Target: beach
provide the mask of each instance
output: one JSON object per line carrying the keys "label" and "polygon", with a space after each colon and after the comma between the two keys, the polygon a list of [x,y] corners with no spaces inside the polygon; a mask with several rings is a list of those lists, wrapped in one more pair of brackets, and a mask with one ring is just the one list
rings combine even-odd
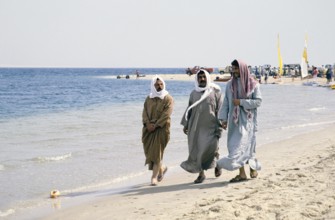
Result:
{"label": "beach", "polygon": [[[33,70],[30,76],[39,75],[30,83],[32,90],[22,91],[27,85],[18,86],[19,96],[8,96],[4,103],[9,114],[3,114],[0,140],[5,150],[1,155],[0,168],[1,195],[3,199],[0,203],[0,219],[125,219],[334,219],[334,194],[335,107],[334,91],[328,88],[303,86],[300,77],[294,80],[290,78],[274,79],[270,77],[267,84],[261,83],[263,102],[259,112],[259,130],[257,134],[257,158],[263,164],[258,178],[232,184],[228,181],[237,175],[237,171],[233,172],[226,171],[218,178],[214,178],[214,169],[206,171],[207,178],[202,184],[196,185],[192,183],[198,174],[189,174],[178,165],[187,158],[187,140],[182,131],[180,120],[186,108],[189,93],[193,87],[194,76],[183,74],[163,74],[171,70],[160,70],[170,93],[175,98],[175,105],[172,116],[171,137],[163,159],[169,168],[162,182],[155,187],[149,186],[151,173],[143,163],[144,157],[140,139],[142,104],[149,91],[150,80],[156,74],[148,74],[137,79],[133,74],[129,79],[116,79],[117,71],[112,75],[100,70],[58,70],[58,75],[52,75],[46,70]],[[220,156],[227,155],[225,131],[220,140]],[[48,197],[51,190],[60,190],[60,196],[54,199]],[[8,77],[9,82],[4,85],[28,81],[19,79],[13,81],[12,72]],[[32,101],[20,102],[27,93]],[[45,87],[46,82],[57,85],[53,87]],[[318,78],[317,82],[321,84],[325,83],[325,79]],[[217,82],[223,90],[226,82]],[[212,80],[221,75],[211,74]],[[32,103],[34,109],[37,113],[31,114]],[[22,111],[9,111],[12,109],[19,109]],[[58,87],[67,89],[66,93]]]}
{"label": "beach", "polygon": [[259,173],[258,178],[239,183],[229,183],[229,179],[233,177],[237,172],[224,171],[221,177],[215,179],[213,170],[208,171],[207,178],[203,184],[196,185],[192,183],[196,176],[183,172],[171,176],[168,172],[163,181],[156,187],[149,186],[148,184],[138,185],[127,191],[117,194],[107,195],[67,209],[61,209],[41,219],[158,219],[335,219],[335,126],[326,129],[298,136],[282,141],[269,144],[258,149],[257,155],[262,164],[263,168]]}
{"label": "beach", "polygon": [[[203,184],[192,184],[197,175],[187,173],[181,169],[177,172],[167,172],[162,182],[156,187],[149,186],[149,182],[136,185],[122,192],[114,193],[108,192],[67,208],[55,208],[53,212],[40,218],[48,220],[57,219],[165,219],[294,219],[335,219],[335,128],[332,124],[326,128],[294,136],[264,145],[257,150],[257,156],[263,167],[257,178],[238,183],[229,183],[229,180],[235,176],[237,172],[224,171],[219,178],[214,178],[214,170],[205,171],[207,178]],[[269,83],[301,85],[301,80],[284,79],[279,82],[273,79],[269,79]],[[165,80],[192,80],[189,76],[177,75],[164,75]],[[54,203],[61,201],[61,196]],[[148,171],[147,176],[149,181],[150,174]],[[150,79],[153,76],[146,76]]]}

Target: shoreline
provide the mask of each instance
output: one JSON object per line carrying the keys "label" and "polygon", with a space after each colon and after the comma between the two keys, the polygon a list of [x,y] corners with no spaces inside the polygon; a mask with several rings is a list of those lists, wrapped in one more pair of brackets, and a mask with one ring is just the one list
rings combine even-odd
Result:
{"label": "shoreline", "polygon": [[[264,78],[265,77],[262,77],[261,82],[261,84],[270,84],[289,85],[301,85],[306,82],[313,82],[313,79],[302,79],[299,77],[297,77],[293,79],[290,77],[285,77],[277,78],[269,77],[267,83],[265,83]],[[169,80],[188,81],[194,81],[194,75],[188,76],[190,75],[184,74],[159,74],[165,81]],[[122,78],[117,80],[151,80],[155,75],[151,74],[147,74],[147,75],[139,77],[138,78],[134,75],[130,75],[128,79]],[[213,81],[218,77],[222,78],[223,74],[215,73],[211,73],[210,75],[212,82],[217,83],[227,83],[225,82]],[[325,86],[326,86],[327,82],[326,78],[321,78],[319,77],[315,79],[315,81],[318,85]],[[116,76],[106,76],[103,78],[110,78],[115,79],[118,77]]]}
{"label": "shoreline", "polygon": [[335,218],[335,188],[334,184],[335,178],[335,128],[333,124],[325,129],[303,134],[280,141],[267,144],[257,150],[257,157],[262,163],[263,168],[259,173],[258,178],[239,183],[229,183],[229,179],[236,175],[238,171],[223,171],[222,177],[214,178],[214,169],[206,171],[207,178],[203,184],[192,184],[197,175],[185,172],[180,167],[178,172],[168,171],[163,181],[156,187],[149,186],[149,182],[137,185],[116,194],[111,190],[97,195],[93,198],[64,208],[57,207],[53,210],[41,212],[38,219],[44,219],[48,220],[57,219],[157,219],[169,220],[174,219],[289,219],[321,218],[330,219]]}
{"label": "shoreline", "polygon": [[[55,200],[50,199],[47,205],[29,210],[25,212],[18,212],[13,215],[9,215],[7,219],[90,219],[94,218],[103,219],[204,219],[212,218],[227,219],[244,219],[251,217],[258,219],[275,219],[274,215],[283,218],[288,218],[292,215],[294,219],[324,217],[335,217],[333,206],[328,204],[335,203],[335,196],[331,197],[335,192],[333,185],[334,177],[330,174],[335,174],[334,166],[324,169],[316,164],[327,166],[322,160],[329,161],[335,164],[334,157],[327,158],[327,154],[335,150],[334,123],[330,124],[328,129],[323,129],[315,126],[316,131],[297,135],[293,137],[265,144],[257,149],[257,156],[262,163],[263,169],[257,179],[250,179],[244,183],[230,184],[228,180],[236,175],[237,171],[233,172],[223,171],[223,175],[219,178],[214,178],[214,169],[206,172],[207,180],[202,184],[196,186],[193,182],[197,175],[187,173],[178,166],[170,168],[162,183],[155,187],[149,186],[150,171],[146,173],[142,182],[130,183],[131,186],[124,189],[109,187],[99,188],[90,192],[65,193]],[[278,82],[269,77],[269,84],[292,85],[302,86],[302,79],[295,79],[293,83],[291,78],[285,78]],[[181,80],[194,81],[194,77],[183,74],[161,74],[165,80]],[[309,206],[306,201],[315,205],[310,208],[316,213],[311,213],[305,210],[306,215],[301,214],[301,209]],[[309,189],[321,196],[315,204],[311,198],[316,198],[313,194],[305,194]],[[327,184],[329,192],[325,193],[317,187],[321,184]],[[308,176],[313,173],[309,170],[317,172],[321,170],[320,176],[316,175]],[[155,75],[148,75],[140,79],[149,80]],[[296,207],[294,201],[300,203],[305,200],[304,205]],[[291,208],[291,214],[286,215],[284,209]],[[284,200],[292,197],[296,198],[286,204]],[[277,196],[273,196],[273,194],[281,193]],[[175,206],[182,209],[175,210]],[[320,82],[325,79],[319,78]],[[270,201],[271,207],[267,206]],[[213,74],[212,79],[217,76]]]}

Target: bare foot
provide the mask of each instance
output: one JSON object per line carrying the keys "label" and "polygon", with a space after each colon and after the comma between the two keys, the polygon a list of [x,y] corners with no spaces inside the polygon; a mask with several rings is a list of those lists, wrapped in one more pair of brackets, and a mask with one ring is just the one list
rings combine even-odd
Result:
{"label": "bare foot", "polygon": [[156,178],[152,178],[151,181],[151,186],[157,186],[157,179]]}

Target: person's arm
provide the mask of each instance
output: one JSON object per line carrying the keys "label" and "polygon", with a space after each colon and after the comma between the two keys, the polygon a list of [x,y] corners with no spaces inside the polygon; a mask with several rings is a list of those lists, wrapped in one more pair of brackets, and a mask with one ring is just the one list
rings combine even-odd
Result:
{"label": "person's arm", "polygon": [[[188,105],[183,115],[180,123],[181,123],[182,126],[183,124],[183,131],[186,135],[188,132],[188,120],[185,119],[186,112],[189,107],[193,104],[192,100],[191,96],[192,98],[192,92],[191,95],[190,94]],[[191,117],[189,117],[192,113],[192,109],[188,111],[188,115],[187,117],[188,119]]]}
{"label": "person's arm", "polygon": [[166,101],[164,104],[163,112],[162,113],[157,120],[155,124],[155,128],[160,127],[164,127],[170,117],[172,113],[173,107],[173,98],[169,95],[168,95],[165,97]]}
{"label": "person's arm", "polygon": [[259,84],[257,84],[257,86],[255,88],[251,99],[239,99],[239,105],[248,110],[253,109],[260,107],[262,102],[262,98],[259,86]]}
{"label": "person's arm", "polygon": [[222,127],[222,122],[223,121],[219,120],[219,113],[222,107],[224,98],[223,99],[223,94],[220,92],[218,92],[216,97],[216,108],[215,110],[216,116],[218,120],[220,127]]}
{"label": "person's arm", "polygon": [[228,93],[228,89],[229,85],[228,83],[225,91],[225,95],[223,99],[223,102],[220,109],[219,108],[218,119],[223,123],[228,121],[229,106]]}
{"label": "person's arm", "polygon": [[142,113],[142,122],[145,127],[150,121],[150,119],[148,117],[147,109],[147,105],[148,97],[147,97],[144,103],[144,105]]}

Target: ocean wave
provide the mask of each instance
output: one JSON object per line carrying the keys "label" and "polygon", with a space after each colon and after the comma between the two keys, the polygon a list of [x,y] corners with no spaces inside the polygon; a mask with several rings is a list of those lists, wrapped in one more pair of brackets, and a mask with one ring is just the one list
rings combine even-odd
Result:
{"label": "ocean wave", "polygon": [[286,126],[280,127],[281,131],[282,130],[297,128],[303,128],[313,126],[325,125],[334,124],[335,122],[335,121],[327,121],[325,122],[316,122],[312,123],[298,124]]}
{"label": "ocean wave", "polygon": [[59,161],[68,159],[72,157],[72,153],[68,153],[68,154],[58,156],[42,157],[37,157],[32,159],[33,161],[38,162],[48,162]]}
{"label": "ocean wave", "polygon": [[64,190],[63,192],[64,194],[68,194],[70,195],[75,193],[78,192],[88,191],[88,190],[92,189],[108,187],[111,185],[120,183],[125,182],[131,179],[142,176],[148,172],[144,171],[142,172],[131,173],[127,175],[114,178],[108,181],[106,181],[90,185],[82,186],[74,189],[68,190]]}
{"label": "ocean wave", "polygon": [[5,170],[5,166],[1,164],[0,165],[0,171],[1,171]]}
{"label": "ocean wave", "polygon": [[13,209],[9,209],[5,211],[4,212],[0,210],[0,217],[6,217],[15,213],[15,210]]}
{"label": "ocean wave", "polygon": [[315,112],[318,111],[324,110],[327,108],[323,107],[318,107],[320,108],[311,108],[307,110],[310,111]]}

